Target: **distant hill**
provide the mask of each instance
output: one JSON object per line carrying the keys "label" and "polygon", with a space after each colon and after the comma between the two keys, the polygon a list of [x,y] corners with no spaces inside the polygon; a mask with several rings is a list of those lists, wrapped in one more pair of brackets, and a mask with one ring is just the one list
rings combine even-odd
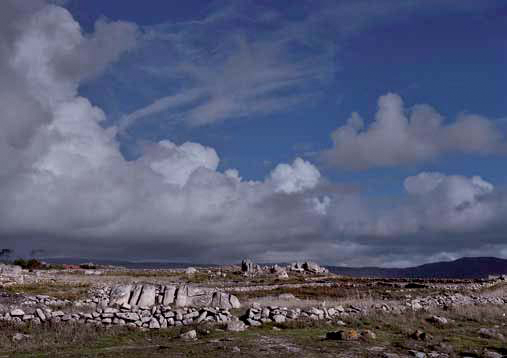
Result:
{"label": "distant hill", "polygon": [[192,266],[196,267],[207,266],[216,266],[214,265],[206,265],[186,263],[168,262],[141,262],[121,260],[102,259],[80,258],[75,258],[69,257],[67,258],[41,258],[41,262],[42,261],[52,264],[70,264],[77,265],[87,263],[93,263],[97,265],[105,266],[110,265],[136,269],[169,269],[186,268]]}
{"label": "distant hill", "polygon": [[[507,274],[507,260],[493,257],[466,257],[452,261],[431,263],[413,267],[403,268],[357,267],[326,266],[331,272],[336,274],[355,277],[401,278],[436,278],[443,279],[447,278],[462,279],[471,279],[486,278],[490,275],[496,275]],[[99,265],[108,265],[121,266],[129,268],[147,269],[180,268],[185,268],[190,266],[199,267],[219,266],[214,264],[179,263],[169,262],[141,262],[101,259],[79,258],[45,258],[44,261],[55,264],[79,264],[92,262]],[[279,264],[283,266],[286,264]]]}
{"label": "distant hill", "polygon": [[466,257],[452,261],[431,263],[413,267],[403,268],[358,267],[346,267],[330,266],[326,267],[333,273],[348,276],[359,277],[405,278],[445,278],[468,279],[486,278],[490,275],[507,274],[507,260],[493,257]]}

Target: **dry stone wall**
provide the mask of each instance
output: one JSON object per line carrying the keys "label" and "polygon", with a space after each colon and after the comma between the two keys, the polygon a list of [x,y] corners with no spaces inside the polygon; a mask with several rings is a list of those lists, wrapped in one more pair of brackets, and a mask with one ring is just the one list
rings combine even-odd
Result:
{"label": "dry stone wall", "polygon": [[231,294],[214,289],[187,285],[164,285],[142,284],[128,284],[124,285],[118,285],[111,288],[108,305],[117,306],[128,305],[134,307],[151,307],[157,305],[173,305],[176,307],[217,307],[223,309],[228,309],[239,308],[241,305],[238,298]]}

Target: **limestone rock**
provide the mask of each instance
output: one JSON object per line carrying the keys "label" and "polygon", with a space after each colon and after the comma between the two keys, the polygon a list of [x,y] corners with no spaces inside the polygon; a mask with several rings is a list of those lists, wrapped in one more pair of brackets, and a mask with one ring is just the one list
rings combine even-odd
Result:
{"label": "limestone rock", "polygon": [[143,307],[150,307],[154,305],[155,304],[155,300],[156,288],[154,285],[145,284],[143,286],[141,294],[137,303],[138,306]]}
{"label": "limestone rock", "polygon": [[276,323],[284,323],[286,321],[286,317],[285,316],[281,314],[278,314],[273,316],[273,321]]}
{"label": "limestone rock", "polygon": [[236,309],[241,307],[241,304],[238,298],[235,296],[231,294],[229,296],[229,302],[233,309]]}
{"label": "limestone rock", "polygon": [[168,305],[173,304],[175,300],[176,286],[165,286],[163,299],[162,304],[164,305]]}
{"label": "limestone rock", "polygon": [[436,315],[434,315],[427,319],[427,321],[432,323],[434,324],[441,325],[445,325],[449,323],[448,319],[444,317]]}
{"label": "limestone rock", "polygon": [[228,321],[226,328],[227,331],[240,332],[246,330],[246,325],[241,321],[238,320]]}
{"label": "limestone rock", "polygon": [[197,339],[197,334],[195,330],[191,330],[189,331],[184,333],[180,335],[180,338],[184,340],[193,340]]}
{"label": "limestone rock", "polygon": [[479,334],[481,337],[497,339],[503,341],[505,341],[505,336],[501,333],[496,330],[497,329],[491,328],[482,328],[479,330]]}
{"label": "limestone rock", "polygon": [[126,285],[117,285],[113,287],[110,296],[110,304],[113,305],[121,305],[129,303],[130,295],[132,289],[132,285],[128,284]]}
{"label": "limestone rock", "polygon": [[278,297],[279,299],[284,300],[293,300],[297,298],[292,294],[286,293],[282,294],[279,294]]}
{"label": "limestone rock", "polygon": [[497,352],[492,351],[485,349],[483,352],[482,357],[487,358],[500,358],[505,357],[505,356]]}
{"label": "limestone rock", "polygon": [[30,335],[23,334],[18,332],[19,333],[14,334],[12,338],[13,341],[20,341],[25,339],[30,338]]}
{"label": "limestone rock", "polygon": [[43,309],[37,308],[35,312],[37,316],[40,320],[44,322],[46,320],[46,316],[42,310]]}
{"label": "limestone rock", "polygon": [[137,305],[143,289],[143,285],[135,285],[134,287],[129,301],[128,304],[132,306],[137,306]]}
{"label": "limestone rock", "polygon": [[21,317],[25,315],[25,312],[23,310],[19,309],[13,309],[12,311],[11,309],[10,315],[13,317]]}
{"label": "limestone rock", "polygon": [[258,270],[258,266],[253,263],[250,259],[243,259],[241,264],[242,272],[249,274],[253,274]]}
{"label": "limestone rock", "polygon": [[0,264],[0,275],[1,275],[9,277],[17,277],[21,275],[22,273],[22,269],[20,266],[14,265],[10,265]]}
{"label": "limestone rock", "polygon": [[157,319],[153,318],[151,318],[151,320],[149,322],[149,328],[152,329],[160,329],[160,324]]}
{"label": "limestone rock", "polygon": [[317,264],[313,262],[308,261],[304,263],[303,264],[303,268],[307,271],[313,273],[326,273],[329,271],[325,268],[321,267]]}

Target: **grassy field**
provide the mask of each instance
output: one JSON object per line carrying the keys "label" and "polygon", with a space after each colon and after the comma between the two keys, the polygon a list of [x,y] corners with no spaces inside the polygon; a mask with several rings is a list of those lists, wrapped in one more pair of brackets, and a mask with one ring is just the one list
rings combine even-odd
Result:
{"label": "grassy field", "polygon": [[[269,324],[238,333],[225,332],[220,326],[179,327],[161,330],[144,331],[122,327],[102,327],[74,324],[46,324],[42,326],[16,326],[6,323],[0,323],[0,356],[19,357],[207,357],[225,357],[230,356],[253,357],[267,356],[272,357],[381,357],[384,352],[406,355],[409,350],[446,352],[452,356],[464,356],[481,357],[484,349],[507,354],[507,342],[497,337],[485,337],[478,334],[481,328],[492,328],[498,333],[507,336],[506,307],[486,305],[482,306],[465,306],[446,311],[424,312],[409,312],[402,315],[379,313],[345,319],[346,329],[371,330],[376,334],[376,338],[361,339],[357,341],[345,341],[325,340],[326,332],[344,328],[332,322],[316,321],[305,322],[296,321],[280,324]],[[194,327],[198,332],[198,341],[188,342],[178,338],[181,333]],[[452,320],[449,324],[441,326],[428,322],[427,318],[434,313]],[[426,332],[426,340],[417,340],[409,337],[417,329]],[[17,341],[11,340],[15,333],[28,334],[28,338]]]}
{"label": "grassy field", "polygon": [[59,299],[78,300],[86,297],[91,286],[89,283],[75,283],[47,282],[42,283],[16,284],[2,288],[2,290],[11,293],[21,293],[29,295],[47,295]]}

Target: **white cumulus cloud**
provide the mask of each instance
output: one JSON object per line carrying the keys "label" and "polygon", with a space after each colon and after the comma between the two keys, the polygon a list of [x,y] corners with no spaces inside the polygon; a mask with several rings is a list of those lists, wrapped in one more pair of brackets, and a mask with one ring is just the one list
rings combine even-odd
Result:
{"label": "white cumulus cloud", "polygon": [[403,165],[431,160],[445,154],[454,152],[482,154],[505,153],[507,147],[504,136],[495,126],[493,122],[482,116],[473,114],[462,114],[453,122],[445,125],[444,118],[435,109],[428,105],[418,105],[409,110],[404,107],[402,99],[399,95],[392,93],[379,97],[378,110],[373,121],[367,128],[359,114],[353,113],[345,125],[332,132],[333,148],[323,152],[323,158],[330,164],[334,166],[355,169],[365,169],[375,167],[385,167]]}

